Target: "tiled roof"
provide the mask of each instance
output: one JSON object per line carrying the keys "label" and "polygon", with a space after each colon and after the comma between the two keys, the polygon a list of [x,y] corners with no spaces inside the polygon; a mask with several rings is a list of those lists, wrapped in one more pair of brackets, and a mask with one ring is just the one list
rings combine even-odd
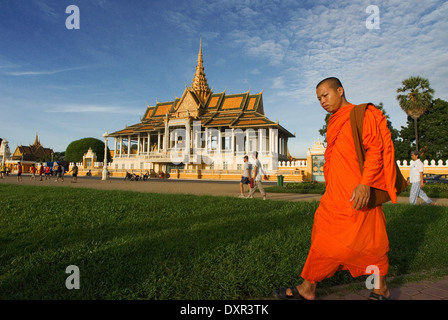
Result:
{"label": "tiled roof", "polygon": [[[248,92],[239,94],[226,95],[224,91],[220,93],[212,93],[209,97],[204,106],[198,104],[197,108],[200,111],[194,121],[201,121],[201,125],[205,127],[222,127],[224,126],[232,128],[267,127],[277,127],[281,129],[289,135],[294,136],[286,130],[266,117],[263,110],[262,93],[252,95]],[[148,106],[142,119],[141,123],[131,126],[111,134],[110,136],[129,135],[160,130],[164,128],[164,121],[167,115],[169,120],[176,118],[176,111],[182,103],[181,99],[176,98],[176,101],[159,103],[154,106]],[[188,91],[195,97],[194,92]]]}

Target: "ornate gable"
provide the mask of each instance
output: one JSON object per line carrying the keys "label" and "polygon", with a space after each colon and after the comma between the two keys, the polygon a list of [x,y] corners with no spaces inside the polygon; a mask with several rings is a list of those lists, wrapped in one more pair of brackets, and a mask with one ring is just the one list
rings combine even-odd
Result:
{"label": "ornate gable", "polygon": [[187,89],[186,88],[182,97],[179,101],[176,107],[175,113],[175,117],[177,118],[181,118],[190,117],[197,118],[199,115],[199,109],[201,108],[201,104],[199,102],[195,97],[194,94]]}

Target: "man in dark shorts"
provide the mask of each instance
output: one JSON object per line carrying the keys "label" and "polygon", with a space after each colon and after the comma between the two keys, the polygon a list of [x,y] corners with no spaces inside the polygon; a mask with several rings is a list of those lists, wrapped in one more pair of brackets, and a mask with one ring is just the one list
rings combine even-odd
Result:
{"label": "man in dark shorts", "polygon": [[249,191],[250,189],[250,181],[252,165],[251,164],[248,160],[248,156],[244,156],[244,162],[243,173],[241,177],[240,186],[240,198],[245,198],[244,194],[243,185],[245,184],[249,185]]}
{"label": "man in dark shorts", "polygon": [[72,182],[75,183],[77,182],[78,168],[75,162],[74,164],[71,171],[72,172],[72,176],[73,178]]}
{"label": "man in dark shorts", "polygon": [[21,178],[22,172],[22,167],[21,162],[18,162],[18,169],[17,178],[20,183],[22,180],[22,176]]}

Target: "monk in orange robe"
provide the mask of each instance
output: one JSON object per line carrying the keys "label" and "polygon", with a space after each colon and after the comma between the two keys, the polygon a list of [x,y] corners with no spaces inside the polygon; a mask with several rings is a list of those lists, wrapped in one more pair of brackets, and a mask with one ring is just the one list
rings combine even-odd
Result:
{"label": "monk in orange robe", "polygon": [[[366,150],[366,155],[362,175],[357,158],[349,115],[354,105],[346,101],[343,87],[337,78],[327,78],[319,83],[316,88],[317,97],[322,107],[331,114],[327,128],[327,147],[325,153],[324,171],[326,190],[315,213],[310,249],[301,276],[304,280],[300,285],[290,288],[282,288],[275,293],[277,297],[283,299],[314,299],[317,283],[334,275],[337,270],[349,270],[352,276],[356,277],[372,273],[368,266],[376,266],[379,270],[379,286],[372,291],[371,299],[389,299],[390,293],[387,287],[385,277],[388,271],[389,263],[388,259],[389,243],[386,230],[386,222],[381,204],[371,209],[367,207],[371,187],[387,190],[389,185],[394,185],[395,176],[383,172],[394,165],[394,151],[392,141],[385,141],[379,131],[379,123],[384,115],[376,108],[369,107],[365,113],[363,135],[363,143]],[[392,201],[396,203],[396,196]]]}

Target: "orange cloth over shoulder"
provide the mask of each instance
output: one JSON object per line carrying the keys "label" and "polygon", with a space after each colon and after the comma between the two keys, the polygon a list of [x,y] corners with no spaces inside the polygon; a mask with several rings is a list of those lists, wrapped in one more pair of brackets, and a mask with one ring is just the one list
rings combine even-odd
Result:
{"label": "orange cloth over shoulder", "polygon": [[[377,266],[381,275],[387,275],[389,264],[388,256],[389,244],[386,229],[386,222],[382,206],[378,206],[372,209],[364,208],[360,210],[355,210],[350,199],[356,186],[361,183],[384,190],[388,190],[395,179],[393,173],[386,174],[384,168],[389,172],[390,160],[394,158],[393,147],[389,141],[383,142],[384,136],[380,131],[379,124],[382,120],[382,112],[374,108],[369,107],[365,112],[363,135],[363,143],[366,150],[366,156],[362,177],[357,159],[349,116],[354,105],[348,105],[340,109],[330,117],[327,129],[327,148],[325,154],[324,172],[326,187],[326,192],[322,197],[315,215],[309,254],[301,275],[305,279],[311,282],[319,282],[328,277],[332,277],[337,270],[349,270],[354,277],[372,273],[366,271],[368,266]],[[383,163],[384,158],[388,163]]]}

